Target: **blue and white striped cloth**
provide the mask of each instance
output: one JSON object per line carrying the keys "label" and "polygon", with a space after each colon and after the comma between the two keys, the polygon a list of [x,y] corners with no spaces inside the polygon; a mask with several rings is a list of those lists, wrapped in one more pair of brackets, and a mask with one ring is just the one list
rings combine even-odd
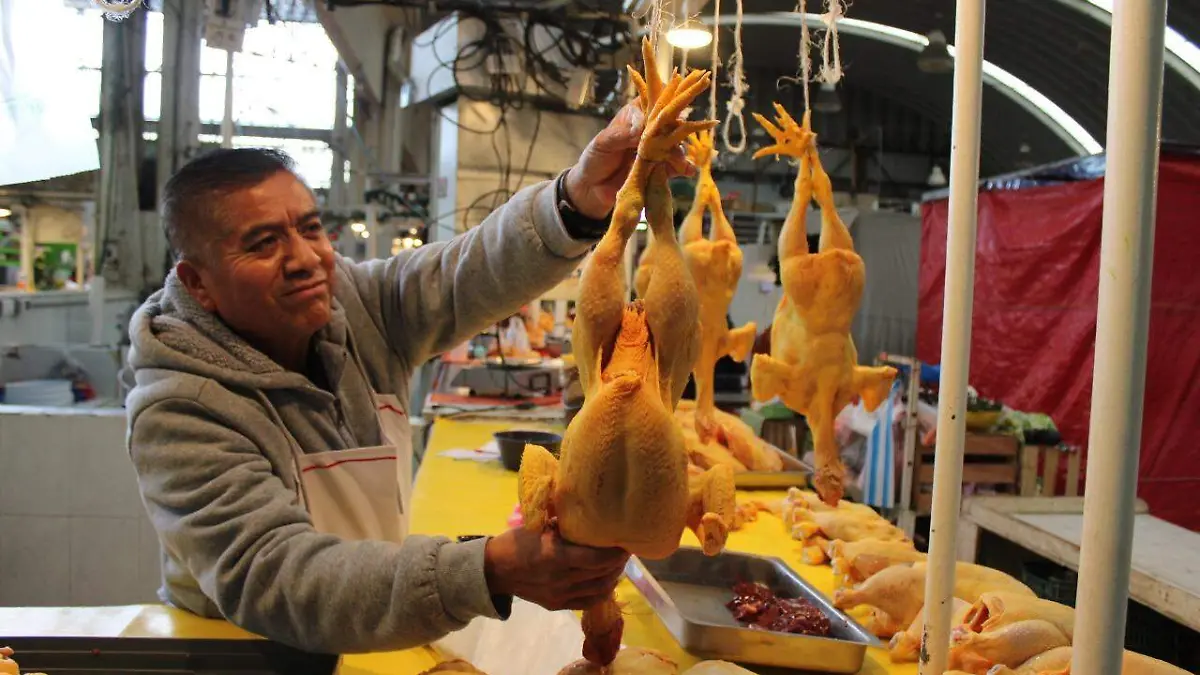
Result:
{"label": "blue and white striped cloth", "polygon": [[888,397],[873,414],[875,418],[875,424],[871,433],[866,440],[866,452],[859,481],[864,503],[879,508],[891,508],[895,506],[897,489],[895,476],[896,440],[894,425],[896,407],[899,402],[900,380],[897,379]]}

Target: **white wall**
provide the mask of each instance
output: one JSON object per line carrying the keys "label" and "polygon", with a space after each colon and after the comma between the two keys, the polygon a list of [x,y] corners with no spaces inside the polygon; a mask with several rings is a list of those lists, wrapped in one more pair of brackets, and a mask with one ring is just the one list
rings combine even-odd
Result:
{"label": "white wall", "polygon": [[34,234],[34,242],[39,243],[68,243],[79,244],[84,234],[82,215],[79,211],[68,210],[56,206],[44,205],[39,205],[28,208],[27,212],[28,224]]}
{"label": "white wall", "polygon": [[[0,293],[0,345],[45,344],[90,344],[92,336],[92,317],[88,307],[88,293],[81,291],[54,291],[31,293]],[[116,345],[123,341],[127,333],[129,317],[137,305],[137,298],[130,291],[114,290],[106,293],[102,338],[101,344]]]}
{"label": "white wall", "polygon": [[743,273],[730,306],[729,313],[736,327],[752,321],[756,322],[758,332],[762,332],[773,320],[775,309],[782,295],[782,288],[774,285],[774,272],[765,266],[775,252],[775,245],[743,245]]}
{"label": "white wall", "polygon": [[158,540],[141,503],[134,472],[125,447],[125,416],[123,410],[43,412],[35,409],[0,406],[0,464],[3,468],[3,487],[0,491],[0,606],[91,606],[157,602],[156,591],[160,583],[161,567]]}

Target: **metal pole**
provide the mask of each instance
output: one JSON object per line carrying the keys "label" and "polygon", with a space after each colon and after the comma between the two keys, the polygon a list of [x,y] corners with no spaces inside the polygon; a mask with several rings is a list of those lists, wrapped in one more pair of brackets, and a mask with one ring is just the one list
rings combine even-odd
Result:
{"label": "metal pole", "polygon": [[929,552],[925,592],[925,624],[920,675],[941,675],[946,671],[955,574],[957,521],[959,517],[971,333],[981,126],[985,0],[957,0],[955,42],[957,49],[954,76],[949,208],[938,421]]}
{"label": "metal pole", "polygon": [[[367,203],[365,208],[366,216],[366,224],[365,234],[367,235],[366,246],[366,260],[373,260],[379,258],[379,241],[377,205],[374,203]],[[365,182],[365,192],[371,192],[373,179],[367,178]]]}
{"label": "metal pole", "polygon": [[234,52],[231,48],[227,53],[224,100],[224,113],[221,126],[222,134],[222,148],[233,148],[232,142],[234,129],[233,116],[233,80]]}
{"label": "metal pole", "polygon": [[1106,165],[1095,358],[1089,438],[1089,459],[1085,495],[1075,633],[1072,672],[1081,675],[1098,675],[1119,672],[1124,641],[1133,539],[1134,514],[1144,394],[1153,251],[1167,0],[1114,3],[1110,67]]}

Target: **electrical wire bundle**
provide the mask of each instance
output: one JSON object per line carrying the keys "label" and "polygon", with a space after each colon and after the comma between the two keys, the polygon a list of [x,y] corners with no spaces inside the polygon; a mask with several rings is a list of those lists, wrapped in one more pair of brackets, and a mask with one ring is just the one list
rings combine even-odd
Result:
{"label": "electrical wire bundle", "polygon": [[[489,137],[500,176],[497,188],[481,195],[466,207],[452,213],[463,213],[463,227],[469,224],[471,214],[478,209],[490,212],[509,199],[524,183],[541,128],[542,108],[565,109],[561,96],[569,87],[573,72],[619,71],[618,55],[632,43],[631,26],[619,15],[593,11],[586,12],[509,6],[497,3],[462,2],[440,3],[439,8],[456,10],[459,21],[444,21],[427,39],[414,44],[419,47],[431,47],[466,23],[478,24],[478,37],[460,45],[452,57],[437,54],[436,48],[430,50],[441,66],[452,73],[457,94],[464,98],[493,105],[499,113],[490,128],[477,128],[440,115],[465,132]],[[507,113],[529,107],[535,110],[534,128],[518,175],[514,176],[513,147]]]}

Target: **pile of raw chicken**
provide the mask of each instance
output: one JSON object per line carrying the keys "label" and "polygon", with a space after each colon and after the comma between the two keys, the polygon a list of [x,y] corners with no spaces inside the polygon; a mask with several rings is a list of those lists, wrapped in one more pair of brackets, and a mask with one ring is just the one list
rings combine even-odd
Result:
{"label": "pile of raw chicken", "polygon": [[[795,539],[803,542],[803,560],[809,564],[831,563],[837,588],[833,603],[881,639],[888,639],[892,662],[917,662],[921,648],[926,570],[926,558],[901,531],[869,507],[843,501],[833,508],[811,491],[791,490],[783,508],[783,519]],[[1074,623],[1074,608],[1037,597],[1030,588],[1005,573],[978,565],[960,562],[956,566],[948,675],[1069,675]],[[1124,653],[1123,675],[1187,675],[1183,669],[1128,651]]]}

